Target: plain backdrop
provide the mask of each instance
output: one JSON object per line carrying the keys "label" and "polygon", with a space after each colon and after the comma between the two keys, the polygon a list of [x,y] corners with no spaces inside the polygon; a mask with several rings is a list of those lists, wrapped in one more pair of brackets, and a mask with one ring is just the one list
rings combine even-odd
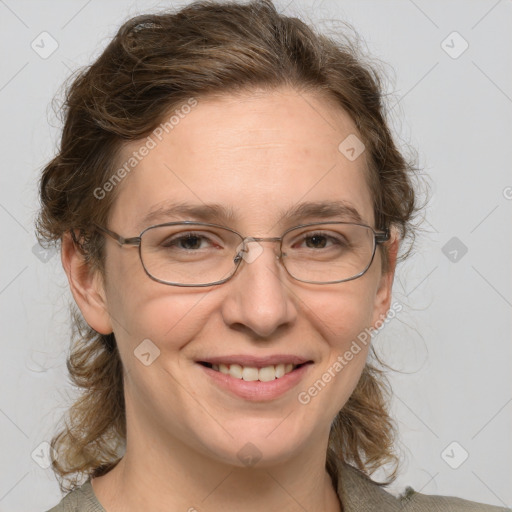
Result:
{"label": "plain backdrop", "polygon": [[[501,506],[512,506],[512,406],[511,337],[512,89],[512,5],[509,0],[453,1],[398,0],[392,1],[276,1],[279,11],[299,16],[332,36],[344,28],[340,21],[351,23],[366,43],[368,52],[384,64],[391,123],[402,148],[416,148],[419,165],[430,182],[431,198],[413,256],[398,268],[394,298],[404,309],[373,341],[384,360],[401,372],[389,373],[394,392],[392,411],[400,430],[401,473],[390,489],[396,495],[408,485],[423,493],[450,495]],[[58,255],[37,248],[33,222],[38,208],[37,181],[39,172],[55,151],[60,125],[51,108],[51,101],[70,72],[95,60],[122,22],[137,13],[182,5],[189,2],[70,0],[0,0],[0,71],[1,145],[0,202],[1,242],[0,289],[1,339],[0,376],[0,511],[39,512],[51,507],[62,498],[55,477],[44,461],[49,440],[75,392],[68,382],[65,361],[69,343],[68,290]]]}

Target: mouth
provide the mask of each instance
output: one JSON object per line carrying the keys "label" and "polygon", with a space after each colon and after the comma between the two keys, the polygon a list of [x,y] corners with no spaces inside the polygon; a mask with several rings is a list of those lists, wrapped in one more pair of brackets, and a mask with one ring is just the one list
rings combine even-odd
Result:
{"label": "mouth", "polygon": [[286,396],[304,380],[315,363],[305,357],[289,354],[277,354],[258,357],[253,355],[231,354],[233,355],[214,356],[203,359],[196,360],[196,365],[201,369],[209,383],[232,396],[254,402],[269,402]]}
{"label": "mouth", "polygon": [[313,363],[309,361],[299,364],[287,363],[280,363],[275,365],[257,366],[242,365],[235,363],[223,363],[215,364],[204,361],[198,361],[199,364],[214,371],[227,375],[235,379],[251,382],[258,381],[263,382],[267,382],[280,379],[286,375],[291,373],[304,366]]}

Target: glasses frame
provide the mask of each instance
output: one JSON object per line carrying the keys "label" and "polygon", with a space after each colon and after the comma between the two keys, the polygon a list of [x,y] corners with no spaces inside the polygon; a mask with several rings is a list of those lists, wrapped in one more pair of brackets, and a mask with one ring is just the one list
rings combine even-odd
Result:
{"label": "glasses frame", "polygon": [[[225,283],[234,276],[238,269],[243,258],[242,253],[245,252],[247,242],[260,242],[265,241],[280,242],[279,253],[276,259],[280,260],[287,273],[294,279],[301,282],[313,284],[335,284],[350,281],[359,278],[367,272],[373,262],[377,246],[389,240],[391,235],[388,227],[381,231],[376,231],[372,227],[362,223],[338,221],[326,222],[326,221],[310,223],[298,225],[288,229],[279,237],[258,237],[244,236],[235,230],[223,225],[194,221],[177,221],[153,225],[142,230],[139,236],[126,238],[107,228],[94,224],[95,228],[115,240],[121,247],[126,246],[134,246],[138,247],[139,257],[145,272],[152,280],[167,285],[185,287],[204,287],[217,285]],[[190,284],[174,283],[162,280],[152,276],[146,268],[142,256],[141,244],[142,238],[145,232],[154,228],[175,225],[191,225],[195,225],[221,228],[229,231],[237,235],[241,240],[242,248],[234,258],[235,267],[231,275],[219,281],[203,284]],[[331,224],[356,225],[370,229],[373,233],[374,239],[372,255],[370,261],[363,271],[352,277],[336,281],[322,282],[302,280],[297,278],[290,273],[283,260],[282,243],[285,236],[291,231],[305,227],[322,225]]]}

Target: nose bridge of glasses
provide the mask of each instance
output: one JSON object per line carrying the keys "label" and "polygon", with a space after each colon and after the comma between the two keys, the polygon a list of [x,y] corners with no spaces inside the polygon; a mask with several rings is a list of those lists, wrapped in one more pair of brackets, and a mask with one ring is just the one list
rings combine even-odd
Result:
{"label": "nose bridge of glasses", "polygon": [[[235,262],[241,259],[245,260],[247,263],[251,263],[260,256],[263,251],[263,245],[259,242],[273,242],[273,243],[282,241],[282,237],[257,237],[247,236],[241,241],[236,250],[237,255],[235,259]],[[276,259],[280,259],[280,254],[275,254]]]}
{"label": "nose bridge of glasses", "polygon": [[282,237],[255,237],[249,236],[244,239],[244,242],[248,243],[249,242],[280,242],[282,239]]}
{"label": "nose bridge of glasses", "polygon": [[249,244],[254,244],[255,247],[258,247],[261,253],[263,245],[259,242],[271,242],[273,243],[282,241],[282,237],[258,237],[246,236],[243,241],[243,246],[246,250],[248,246],[249,248]]}

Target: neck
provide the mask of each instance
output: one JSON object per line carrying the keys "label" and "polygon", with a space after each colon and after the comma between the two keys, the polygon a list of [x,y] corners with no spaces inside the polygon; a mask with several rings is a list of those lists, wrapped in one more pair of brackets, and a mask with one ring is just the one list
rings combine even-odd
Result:
{"label": "neck", "polygon": [[178,440],[156,431],[153,425],[139,425],[135,422],[128,421],[126,452],[119,464],[105,475],[92,480],[93,490],[107,512],[150,510],[157,512],[172,510],[217,512],[228,510],[243,510],[247,512],[299,512],[340,512],[342,508],[325,465],[325,451],[323,443],[311,444],[316,450],[308,449],[280,464],[262,467],[237,467],[206,456]]}
{"label": "neck", "polygon": [[[108,474],[93,480],[93,490],[107,512],[151,510],[157,512],[172,510],[218,512],[228,510],[244,510],[244,512],[259,512],[263,509],[267,512],[341,512],[342,508],[328,475],[322,475],[318,484],[311,476],[301,481],[292,481],[291,475],[281,479],[276,471],[269,470],[251,471],[235,468],[214,475],[197,471],[195,480],[191,481],[179,477],[170,483],[161,473],[158,478],[153,478],[155,469],[151,467],[151,473],[141,473],[142,466],[137,463],[136,470],[128,459],[124,459]],[[103,479],[109,479],[108,481],[98,482]],[[176,476],[176,471],[169,472]]]}

